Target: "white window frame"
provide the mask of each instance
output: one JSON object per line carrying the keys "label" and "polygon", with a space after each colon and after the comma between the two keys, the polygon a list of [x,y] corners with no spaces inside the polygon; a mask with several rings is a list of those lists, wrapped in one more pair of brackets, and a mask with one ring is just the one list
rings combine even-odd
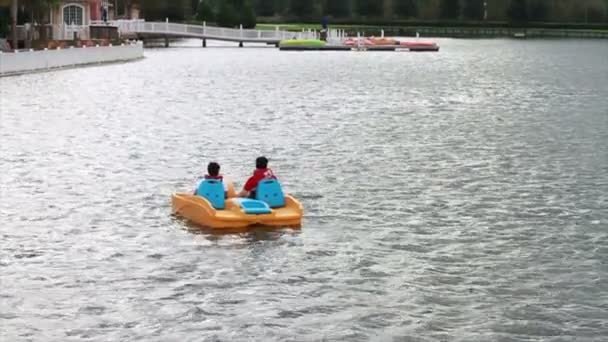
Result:
{"label": "white window frame", "polygon": [[80,24],[76,24],[76,26],[85,26],[86,20],[85,15],[86,17],[86,12],[84,6],[81,5],[76,3],[69,3],[62,6],[61,10],[62,20],[62,24],[67,25],[72,25],[72,22],[66,22],[65,13],[66,8],[71,7],[71,6],[78,7],[82,12],[82,23]]}

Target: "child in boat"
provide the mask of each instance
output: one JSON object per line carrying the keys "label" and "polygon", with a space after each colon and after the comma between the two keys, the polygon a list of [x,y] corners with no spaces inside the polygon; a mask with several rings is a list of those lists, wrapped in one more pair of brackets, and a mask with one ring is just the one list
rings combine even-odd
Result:
{"label": "child in boat", "polygon": [[255,198],[256,193],[255,191],[259,182],[265,179],[270,179],[268,178],[277,179],[273,172],[268,166],[268,159],[263,156],[256,158],[256,168],[253,173],[253,175],[249,178],[244,186],[243,190],[239,193],[238,197],[244,197]]}
{"label": "child in boat", "polygon": [[224,189],[225,197],[226,199],[227,197],[227,187],[226,183],[223,182],[223,177],[220,173],[220,165],[216,162],[210,162],[208,165],[207,170],[208,174],[205,175],[203,180],[200,180],[197,184],[194,192],[195,196],[200,185],[204,180],[208,180],[210,179],[222,181]]}

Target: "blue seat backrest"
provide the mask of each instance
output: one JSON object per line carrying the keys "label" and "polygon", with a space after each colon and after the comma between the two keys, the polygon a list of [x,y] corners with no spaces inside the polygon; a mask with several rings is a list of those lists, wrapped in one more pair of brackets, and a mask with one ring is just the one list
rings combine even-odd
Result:
{"label": "blue seat backrest", "polygon": [[200,183],[198,188],[196,192],[197,195],[205,198],[209,201],[214,208],[220,210],[225,209],[225,196],[223,183],[221,180],[207,179]]}
{"label": "blue seat backrest", "polygon": [[259,182],[257,186],[256,193],[256,199],[265,202],[272,208],[276,208],[285,206],[285,197],[281,186],[277,179],[264,179]]}
{"label": "blue seat backrest", "polygon": [[272,212],[272,211],[268,204],[262,201],[245,198],[237,198],[232,200],[239,204],[241,209],[247,214],[268,214]]}

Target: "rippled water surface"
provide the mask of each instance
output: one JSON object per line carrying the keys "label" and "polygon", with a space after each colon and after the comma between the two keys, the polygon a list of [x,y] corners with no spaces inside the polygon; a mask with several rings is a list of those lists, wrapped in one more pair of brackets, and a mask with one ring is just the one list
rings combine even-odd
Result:
{"label": "rippled water surface", "polygon": [[[441,53],[288,53],[269,48],[198,48],[200,41],[169,49],[149,49],[143,61],[0,79],[1,211],[0,236],[0,341],[120,341],[277,340],[306,341],[606,341],[608,333],[608,45],[603,41],[440,40]],[[218,235],[192,226],[170,215],[170,193],[189,190],[210,159],[221,162],[223,172],[242,184],[259,154],[266,154],[287,190],[301,200],[307,211],[302,229]]]}

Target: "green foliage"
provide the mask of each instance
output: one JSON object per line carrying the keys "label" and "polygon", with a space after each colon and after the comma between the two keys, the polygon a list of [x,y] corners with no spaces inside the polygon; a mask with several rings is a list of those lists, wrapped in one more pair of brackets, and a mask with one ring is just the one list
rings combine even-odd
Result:
{"label": "green foliage", "polygon": [[459,18],[461,9],[460,6],[460,2],[457,0],[441,0],[440,5],[440,15],[441,19],[447,19],[454,20]]}
{"label": "green foliage", "polygon": [[224,27],[238,27],[242,24],[244,28],[254,28],[256,24],[256,14],[254,8],[249,0],[224,0],[219,3],[219,7],[215,17],[217,25]]}
{"label": "green foliage", "polygon": [[196,13],[196,19],[199,21],[213,22],[215,19],[215,14],[213,10],[207,1],[203,0],[198,5],[198,7]]}
{"label": "green foliage", "polygon": [[258,15],[267,17],[276,15],[275,14],[275,0],[256,0],[254,4],[255,11]]}
{"label": "green foliage", "polygon": [[543,21],[546,19],[548,11],[547,5],[545,0],[534,0],[530,3],[529,10],[529,19],[532,21]]}
{"label": "green foliage", "polygon": [[384,2],[377,0],[356,0],[356,12],[361,16],[365,16],[378,17],[383,15],[383,10]]}
{"label": "green foliage", "polygon": [[348,0],[327,0],[324,7],[325,13],[330,15],[334,17],[346,17],[350,16],[351,12],[350,3]]}
{"label": "green foliage", "polygon": [[309,18],[313,16],[314,10],[313,0],[291,0],[289,7],[289,14],[297,17],[304,18]]}
{"label": "green foliage", "polygon": [[[202,0],[190,0],[190,9],[191,13],[192,13],[196,14],[198,10],[199,5]],[[116,0],[117,2],[119,1],[117,0]]]}
{"label": "green foliage", "polygon": [[594,23],[600,23],[604,20],[604,16],[606,15],[600,8],[596,7],[590,7],[586,9],[585,22]]}
{"label": "green foliage", "polygon": [[416,0],[397,0],[394,3],[394,9],[396,14],[401,17],[408,18],[414,18],[418,16],[418,5]]}
{"label": "green foliage", "polygon": [[1,8],[0,6],[0,37],[6,38],[8,36],[10,21],[10,11],[6,8]]}
{"label": "green foliage", "polygon": [[231,1],[222,1],[219,6],[218,12],[217,14],[216,21],[219,26],[226,27],[234,27],[239,24],[237,23],[239,20],[236,10]]}
{"label": "green foliage", "polygon": [[463,14],[465,18],[472,20],[482,20],[484,16],[484,0],[466,0],[464,5]]}
{"label": "green foliage", "polygon": [[256,14],[252,5],[249,1],[245,1],[242,6],[240,12],[240,24],[242,24],[244,28],[255,28],[257,20],[256,19]]}
{"label": "green foliage", "polygon": [[171,21],[182,21],[190,16],[190,8],[191,4],[190,0],[147,0],[143,1],[140,1],[142,13],[147,20],[165,20],[166,17]]}
{"label": "green foliage", "polygon": [[528,17],[527,0],[511,0],[507,13],[508,17],[511,22],[518,23],[524,23],[528,21]]}
{"label": "green foliage", "polygon": [[[465,20],[478,21],[483,19],[484,10],[483,6],[484,0],[203,0],[211,10],[205,9],[204,13],[215,13],[215,19],[232,27],[242,24],[249,26],[253,23],[253,14],[279,21],[301,21],[318,23],[324,14],[334,18],[333,23],[391,22],[395,20],[419,20],[452,21],[462,19],[461,24]],[[486,0],[491,21],[496,21],[525,23],[529,21],[540,22],[573,21],[582,22],[608,22],[608,0]],[[139,3],[144,18],[149,21],[169,19],[173,21],[178,21],[191,17],[190,13],[196,13],[198,18],[202,15],[209,22],[210,15],[200,14],[198,0],[117,0],[120,8],[126,7],[126,3]],[[60,0],[18,0],[22,3],[53,1]],[[222,20],[217,19],[222,8]],[[192,11],[196,3],[196,11]]]}

